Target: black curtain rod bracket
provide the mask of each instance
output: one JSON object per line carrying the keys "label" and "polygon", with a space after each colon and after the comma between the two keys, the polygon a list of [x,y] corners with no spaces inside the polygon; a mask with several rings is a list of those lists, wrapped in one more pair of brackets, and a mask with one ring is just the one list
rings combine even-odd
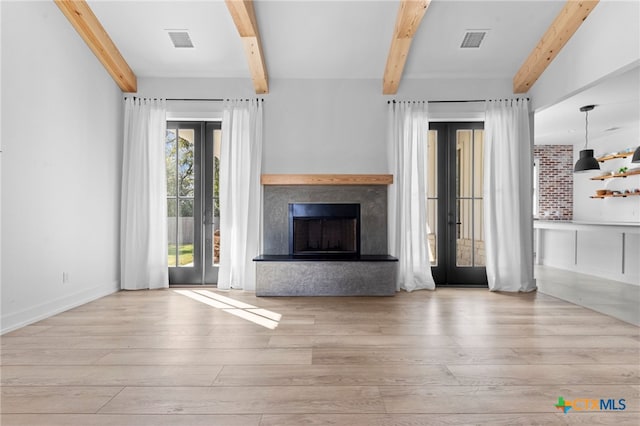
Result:
{"label": "black curtain rod bracket", "polygon": [[391,100],[387,102],[388,104],[393,103],[405,102],[410,103],[425,103],[428,101],[419,101],[413,100],[401,101]]}

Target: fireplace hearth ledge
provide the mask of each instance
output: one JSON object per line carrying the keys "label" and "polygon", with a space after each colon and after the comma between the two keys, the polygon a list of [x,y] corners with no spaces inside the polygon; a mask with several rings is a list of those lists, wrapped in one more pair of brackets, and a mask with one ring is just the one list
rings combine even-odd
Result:
{"label": "fireplace hearth ledge", "polygon": [[397,258],[386,255],[371,255],[348,259],[331,259],[321,258],[314,260],[286,255],[263,255],[255,258],[256,269],[256,296],[394,296],[396,291]]}

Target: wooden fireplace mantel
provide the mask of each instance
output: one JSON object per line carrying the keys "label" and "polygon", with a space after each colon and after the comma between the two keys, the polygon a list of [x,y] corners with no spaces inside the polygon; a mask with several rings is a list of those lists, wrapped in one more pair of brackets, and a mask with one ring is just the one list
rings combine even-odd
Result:
{"label": "wooden fireplace mantel", "polygon": [[393,183],[393,175],[389,174],[263,174],[261,177],[261,184],[264,185],[389,185]]}

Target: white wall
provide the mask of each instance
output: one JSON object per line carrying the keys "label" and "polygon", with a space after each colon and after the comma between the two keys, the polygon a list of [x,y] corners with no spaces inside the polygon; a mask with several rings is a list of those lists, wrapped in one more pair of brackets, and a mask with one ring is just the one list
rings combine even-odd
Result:
{"label": "white wall", "polygon": [[[2,60],[2,167],[1,182],[2,214],[1,328],[4,332],[118,290],[119,284],[119,205],[121,161],[122,103],[119,89],[53,2],[1,2]],[[63,271],[69,278],[63,284]]]}
{"label": "white wall", "polygon": [[563,100],[587,87],[593,86],[608,76],[620,73],[638,64],[640,60],[640,2],[633,0],[601,0],[576,32],[554,59],[529,92],[531,96],[533,109],[538,110]]}
{"label": "white wall", "polygon": [[386,132],[385,114],[386,105],[381,96],[375,80],[292,80],[275,82],[273,92],[265,106],[265,152],[264,173],[387,173],[385,140]]}
{"label": "white wall", "polygon": [[[383,96],[381,80],[335,79],[328,80],[296,79],[290,80],[270,79],[270,94],[259,96],[264,99],[264,144],[263,173],[388,173],[386,140],[387,122],[387,101],[392,99],[403,100],[471,100],[511,96],[511,79],[479,79],[457,80],[450,79],[416,80],[408,79],[402,82],[397,96]],[[256,98],[250,80],[218,79],[176,79],[144,78],[139,81],[138,96],[173,98]],[[441,116],[449,118],[455,115],[471,118],[477,116],[478,104],[459,104],[456,111],[442,107]],[[216,115],[222,104],[186,103],[182,106],[183,116],[203,116],[199,111],[184,112],[190,109],[209,109],[210,115]]]}

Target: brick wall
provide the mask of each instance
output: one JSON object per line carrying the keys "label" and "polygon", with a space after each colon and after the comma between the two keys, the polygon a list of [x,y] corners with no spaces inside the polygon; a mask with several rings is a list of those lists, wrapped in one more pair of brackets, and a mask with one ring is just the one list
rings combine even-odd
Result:
{"label": "brick wall", "polygon": [[539,159],[539,206],[538,215],[539,219],[558,220],[572,220],[573,216],[573,145],[535,145],[534,150],[534,158]]}

